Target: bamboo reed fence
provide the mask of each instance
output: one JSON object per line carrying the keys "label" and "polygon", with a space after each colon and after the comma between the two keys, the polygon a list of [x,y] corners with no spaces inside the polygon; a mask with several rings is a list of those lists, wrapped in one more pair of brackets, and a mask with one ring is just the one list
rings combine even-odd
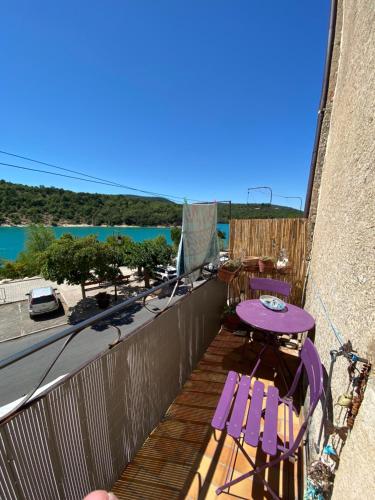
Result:
{"label": "bamboo reed fence", "polygon": [[292,292],[288,302],[298,305],[302,305],[304,280],[305,280],[307,236],[307,219],[300,218],[296,219],[264,219],[230,220],[230,231],[229,250],[231,258],[241,260],[248,256],[267,256],[277,258],[282,248],[286,250],[291,267],[285,275],[275,271],[260,273],[259,271],[253,272],[246,271],[242,269],[229,288],[229,298],[234,299],[240,295],[245,298],[251,298],[249,287],[249,276],[270,277],[292,283]]}

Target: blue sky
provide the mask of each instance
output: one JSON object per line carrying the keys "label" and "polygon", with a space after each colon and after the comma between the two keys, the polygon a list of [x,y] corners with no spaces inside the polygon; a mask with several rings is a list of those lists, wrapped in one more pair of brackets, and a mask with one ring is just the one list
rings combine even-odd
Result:
{"label": "blue sky", "polygon": [[[329,0],[290,0],[286,2],[253,0],[139,0],[61,2],[8,0],[2,3],[2,28],[0,32],[1,90],[0,149],[39,159],[147,190],[184,196],[194,199],[246,201],[248,186],[270,185],[275,193],[290,196],[305,196],[321,86],[328,26]],[[124,190],[12,169],[0,165],[0,178],[35,185],[53,185],[77,191],[120,193]],[[0,161],[28,166],[27,162],[0,155]],[[259,192],[252,201],[268,201]]]}

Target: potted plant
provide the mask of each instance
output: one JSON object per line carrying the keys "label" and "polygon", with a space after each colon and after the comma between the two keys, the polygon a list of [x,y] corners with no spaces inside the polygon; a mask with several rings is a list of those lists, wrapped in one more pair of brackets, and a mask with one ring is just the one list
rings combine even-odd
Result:
{"label": "potted plant", "polygon": [[258,271],[259,269],[259,257],[257,256],[247,256],[242,259],[242,265],[245,271],[252,272]]}
{"label": "potted plant", "polygon": [[241,268],[241,262],[236,260],[229,260],[226,262],[219,268],[218,273],[218,278],[222,281],[227,282],[225,283],[230,283],[236,275],[237,275]]}
{"label": "potted plant", "polygon": [[229,305],[225,304],[221,318],[222,320],[222,324],[226,329],[234,331],[240,328],[241,322],[240,318],[238,317],[236,313],[236,309],[237,303],[233,303]]}
{"label": "potted plant", "polygon": [[96,298],[97,304],[99,308],[104,309],[108,307],[110,303],[110,295],[106,292],[99,292],[96,296]]}
{"label": "potted plant", "polygon": [[263,272],[268,272],[272,271],[275,267],[275,263],[273,258],[268,256],[263,256],[265,257],[261,257],[258,262],[259,267],[259,271],[262,273]]}
{"label": "potted plant", "polygon": [[280,251],[275,267],[280,274],[286,274],[290,272],[291,270],[291,265],[289,261],[286,249],[282,248]]}

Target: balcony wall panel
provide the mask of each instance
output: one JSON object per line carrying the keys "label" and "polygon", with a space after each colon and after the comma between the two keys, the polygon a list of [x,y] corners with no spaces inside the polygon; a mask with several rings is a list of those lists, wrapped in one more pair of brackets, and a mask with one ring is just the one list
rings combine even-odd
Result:
{"label": "balcony wall panel", "polygon": [[221,311],[226,299],[226,286],[212,279],[180,300],[169,309],[130,334],[114,347],[85,366],[40,397],[0,427],[0,498],[5,499],[22,499],[81,498],[91,490],[101,488],[110,488],[126,465],[132,458],[161,419],[217,332],[219,327]]}

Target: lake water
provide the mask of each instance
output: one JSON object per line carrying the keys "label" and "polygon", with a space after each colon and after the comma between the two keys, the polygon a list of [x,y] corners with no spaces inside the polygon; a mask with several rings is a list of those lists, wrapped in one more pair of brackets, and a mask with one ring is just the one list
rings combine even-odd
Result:
{"label": "lake water", "polygon": [[[170,228],[142,227],[111,227],[90,226],[86,227],[52,227],[56,237],[60,237],[62,234],[69,233],[77,237],[81,237],[93,234],[97,235],[99,240],[104,241],[109,235],[125,235],[129,236],[135,241],[139,242],[147,239],[151,239],[163,234],[169,243],[171,243],[170,232]],[[25,243],[27,235],[27,227],[0,227],[0,259],[15,260],[18,255],[25,247]],[[218,224],[218,229],[224,231],[228,239],[229,231],[229,224]]]}

